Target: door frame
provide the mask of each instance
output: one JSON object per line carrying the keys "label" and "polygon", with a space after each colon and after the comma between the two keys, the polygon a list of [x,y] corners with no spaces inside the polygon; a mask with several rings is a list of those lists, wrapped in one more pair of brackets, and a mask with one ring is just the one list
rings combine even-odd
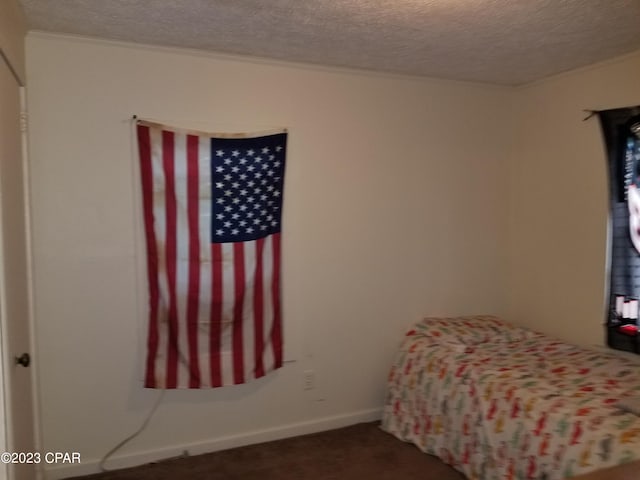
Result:
{"label": "door frame", "polygon": [[[23,188],[24,203],[27,276],[28,295],[29,327],[30,336],[29,347],[33,362],[31,366],[31,375],[33,430],[35,451],[42,452],[40,406],[39,383],[38,379],[39,369],[35,314],[35,292],[32,225],[30,162],[28,152],[29,139],[28,132],[27,85],[21,84],[19,88],[20,94],[20,120],[22,160]],[[36,480],[44,479],[44,471],[41,465],[36,465]]]}
{"label": "door frame", "polygon": [[[0,68],[7,68],[15,80],[19,91],[20,113],[18,120],[20,126],[21,160],[21,165],[23,180],[23,195],[25,223],[25,236],[27,301],[29,332],[29,350],[36,361],[29,367],[33,409],[31,413],[33,420],[34,451],[42,452],[40,415],[37,374],[38,368],[35,330],[34,297],[31,202],[28,151],[27,120],[27,98],[26,86],[11,63],[5,52],[0,47]],[[6,369],[12,368],[14,360],[11,355],[11,349],[6,336],[6,327],[5,286],[0,275],[0,451],[5,451],[10,443],[9,435],[11,433],[7,427],[7,421],[9,417],[7,397],[9,393],[7,384]],[[4,258],[6,254],[3,242],[3,235],[0,233],[0,271],[4,270]],[[0,479],[7,479],[11,480],[8,465],[0,462]],[[35,465],[36,480],[44,478],[44,473],[41,465]],[[0,230],[2,227],[2,208],[0,208]],[[0,205],[3,200],[0,191]]]}

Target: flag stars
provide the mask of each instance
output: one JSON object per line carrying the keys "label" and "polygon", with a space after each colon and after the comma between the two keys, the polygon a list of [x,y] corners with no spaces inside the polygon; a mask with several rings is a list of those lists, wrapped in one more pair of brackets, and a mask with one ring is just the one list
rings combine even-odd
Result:
{"label": "flag stars", "polygon": [[240,148],[214,149],[213,158],[210,158],[213,192],[212,231],[216,240],[221,242],[253,240],[278,229],[280,217],[279,211],[281,199],[281,185],[283,157],[277,153],[283,151],[283,146],[263,145],[259,146],[253,143],[254,148]]}

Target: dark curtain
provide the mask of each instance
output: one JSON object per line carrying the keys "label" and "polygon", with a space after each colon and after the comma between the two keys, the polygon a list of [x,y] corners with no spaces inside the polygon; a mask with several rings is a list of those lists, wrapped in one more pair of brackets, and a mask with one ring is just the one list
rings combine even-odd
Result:
{"label": "dark curtain", "polygon": [[640,353],[640,337],[635,330],[638,320],[638,308],[640,297],[640,106],[607,110],[598,112],[606,147],[609,177],[610,207],[610,251],[609,306],[606,321],[607,344],[613,348]]}

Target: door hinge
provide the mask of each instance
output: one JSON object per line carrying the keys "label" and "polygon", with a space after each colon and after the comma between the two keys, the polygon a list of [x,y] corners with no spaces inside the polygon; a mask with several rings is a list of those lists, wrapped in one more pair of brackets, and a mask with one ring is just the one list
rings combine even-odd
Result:
{"label": "door hinge", "polygon": [[28,117],[27,112],[21,112],[19,121],[20,123],[20,129],[23,133],[27,131],[28,119]]}

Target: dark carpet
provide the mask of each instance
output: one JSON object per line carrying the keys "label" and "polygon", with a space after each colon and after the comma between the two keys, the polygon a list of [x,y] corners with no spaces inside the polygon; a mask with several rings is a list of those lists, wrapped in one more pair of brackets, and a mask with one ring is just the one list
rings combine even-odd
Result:
{"label": "dark carpet", "polygon": [[163,461],[138,467],[75,478],[97,480],[174,480],[179,479],[202,480],[411,480],[465,480],[464,476],[434,457],[423,453],[414,446],[403,442],[380,430],[377,423],[363,423],[335,430],[201,455]]}

